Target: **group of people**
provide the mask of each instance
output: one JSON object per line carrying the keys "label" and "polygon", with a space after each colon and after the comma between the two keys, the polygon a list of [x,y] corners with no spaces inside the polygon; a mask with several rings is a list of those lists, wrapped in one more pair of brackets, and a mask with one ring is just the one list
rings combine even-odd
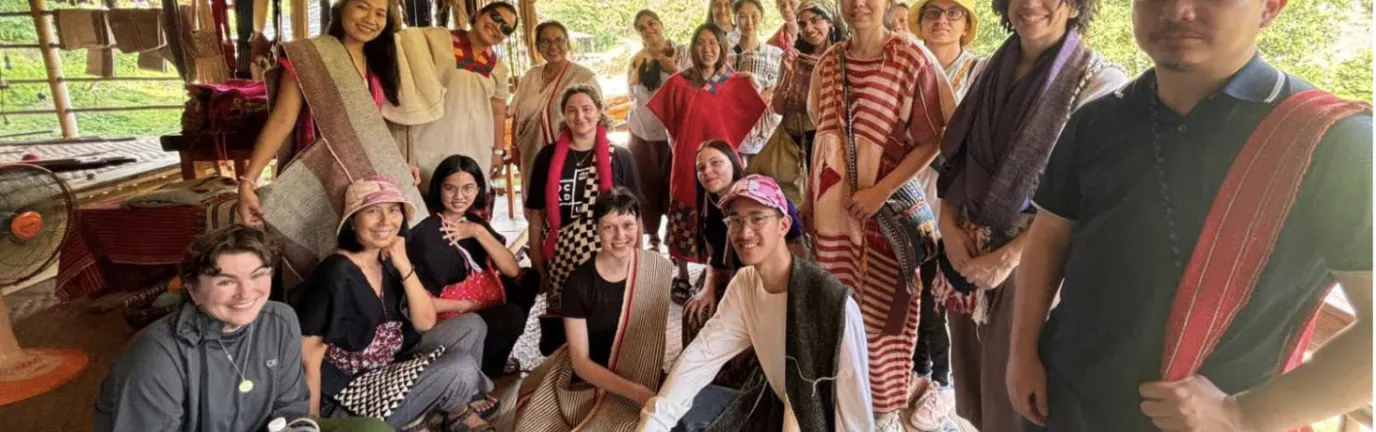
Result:
{"label": "group of people", "polygon": [[[1256,36],[1281,15],[1285,0],[1140,0],[1133,3],[1133,34],[1156,66],[1134,80],[1086,44],[1099,0],[994,0],[993,11],[1010,36],[987,58],[969,50],[981,22],[971,0],[776,1],[785,25],[766,38],[759,27],[766,10],[758,0],[710,0],[709,15],[685,46],[667,40],[657,13],[642,9],[632,22],[644,45],[630,64],[629,147],[610,143],[602,94],[591,71],[569,60],[569,30],[553,20],[536,26],[537,49],[546,62],[523,75],[510,102],[495,47],[517,28],[517,8],[493,1],[473,15],[469,30],[395,29],[395,1],[339,0],[328,36],[286,44],[271,121],[262,133],[240,190],[243,223],[198,238],[179,270],[191,302],[139,334],[114,365],[96,403],[97,430],[259,430],[274,417],[316,419],[326,429],[510,430],[937,430],[953,411],[979,430],[1285,430],[1371,402],[1371,113],[1369,105],[1340,100],[1266,63],[1257,51]],[[489,222],[492,200],[487,178],[502,157],[509,105],[528,221],[530,268],[524,269]],[[493,394],[492,379],[514,371],[507,361],[538,294],[545,298],[539,347],[546,356],[505,400]],[[1314,315],[1335,283],[1351,302],[1358,320],[1303,361]],[[683,352],[667,374],[662,370],[671,302],[683,302]],[[281,174],[261,200],[255,180],[276,153]],[[285,305],[267,299],[274,271],[290,283]],[[707,265],[699,282],[688,278],[688,263]]]}

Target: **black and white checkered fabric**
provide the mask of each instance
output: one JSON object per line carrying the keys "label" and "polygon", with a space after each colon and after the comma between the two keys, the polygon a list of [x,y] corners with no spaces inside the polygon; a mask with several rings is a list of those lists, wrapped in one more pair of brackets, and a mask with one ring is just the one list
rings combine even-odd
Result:
{"label": "black and white checkered fabric", "polygon": [[598,194],[597,175],[587,175],[580,204],[576,219],[562,226],[556,239],[554,256],[550,258],[549,271],[551,282],[551,288],[547,298],[547,304],[550,311],[560,311],[562,303],[562,291],[565,283],[573,270],[587,261],[600,249],[600,239],[596,231],[596,224],[594,220],[592,203],[596,200]]}
{"label": "black and white checkered fabric", "polygon": [[411,359],[394,363],[362,374],[351,381],[348,386],[334,396],[337,403],[356,416],[383,419],[389,416],[398,408],[427,366],[440,357],[445,352],[445,347],[441,346],[430,352],[417,354]]}

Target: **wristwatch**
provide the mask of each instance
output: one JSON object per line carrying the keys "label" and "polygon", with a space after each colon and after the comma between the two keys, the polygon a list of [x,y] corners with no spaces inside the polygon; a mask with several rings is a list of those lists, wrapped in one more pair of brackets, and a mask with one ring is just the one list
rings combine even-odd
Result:
{"label": "wristwatch", "polygon": [[504,148],[498,148],[500,149],[493,149],[494,155],[504,156],[507,154],[507,150]]}

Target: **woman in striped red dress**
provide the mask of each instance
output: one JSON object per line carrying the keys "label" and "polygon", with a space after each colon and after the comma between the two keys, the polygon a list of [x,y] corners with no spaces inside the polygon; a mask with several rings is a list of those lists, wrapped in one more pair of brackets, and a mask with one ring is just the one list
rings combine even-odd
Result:
{"label": "woman in striped red dress", "polygon": [[[902,430],[897,413],[906,406],[908,391],[913,382],[912,355],[917,336],[919,296],[904,287],[916,280],[916,274],[900,274],[893,247],[879,231],[873,217],[893,192],[912,179],[936,157],[947,115],[943,111],[942,92],[950,92],[941,79],[941,67],[910,37],[898,35],[885,28],[882,21],[893,0],[841,0],[842,14],[853,30],[852,38],[827,50],[813,72],[808,108],[817,131],[810,178],[806,211],[809,215],[818,263],[855,291],[864,318],[868,340],[874,409],[880,430]],[[853,128],[855,155],[848,154],[848,136]],[[848,110],[854,119],[847,124],[845,114]]]}

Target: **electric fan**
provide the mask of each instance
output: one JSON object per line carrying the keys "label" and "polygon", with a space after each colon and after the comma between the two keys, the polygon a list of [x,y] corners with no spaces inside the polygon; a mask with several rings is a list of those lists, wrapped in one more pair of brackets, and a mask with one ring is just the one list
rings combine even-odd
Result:
{"label": "electric fan", "polygon": [[[55,261],[60,248],[69,231],[75,227],[77,215],[75,196],[65,182],[44,168],[23,164],[0,165],[0,286],[18,284],[36,276]],[[74,349],[21,349],[15,337],[4,301],[0,295],[0,406],[30,398],[54,389],[76,377],[86,367],[87,357],[84,352]]]}

